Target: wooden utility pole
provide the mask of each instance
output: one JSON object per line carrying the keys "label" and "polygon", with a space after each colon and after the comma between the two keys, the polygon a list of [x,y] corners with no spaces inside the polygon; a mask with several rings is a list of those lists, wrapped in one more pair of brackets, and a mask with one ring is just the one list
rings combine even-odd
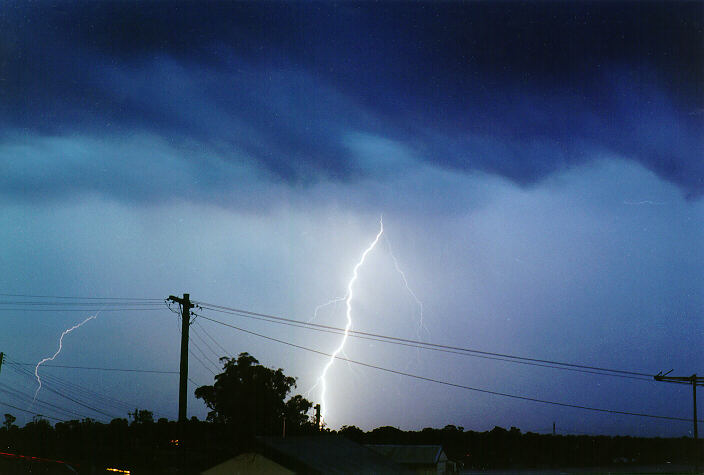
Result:
{"label": "wooden utility pole", "polygon": [[167,300],[180,304],[182,310],[181,319],[182,321],[181,336],[180,370],[179,391],[178,425],[179,429],[179,440],[178,444],[180,447],[182,469],[186,470],[187,461],[186,446],[186,432],[185,427],[187,419],[187,395],[188,373],[188,351],[190,320],[190,309],[194,307],[190,300],[190,295],[184,292],[183,299],[170,295]]}
{"label": "wooden utility pole", "polygon": [[179,399],[178,417],[179,424],[183,424],[187,419],[187,394],[188,372],[188,349],[190,321],[190,309],[194,307],[190,300],[190,294],[184,293],[182,299],[171,295],[167,299],[181,305],[182,311],[181,346],[180,361]]}
{"label": "wooden utility pole", "polygon": [[695,374],[690,376],[682,377],[668,376],[671,371],[662,375],[662,371],[653,377],[657,381],[667,382],[683,384],[691,384],[693,392],[693,425],[694,453],[696,469],[698,471],[699,469],[700,453],[698,438],[697,402],[696,397],[696,386],[704,386],[704,377],[699,377]]}

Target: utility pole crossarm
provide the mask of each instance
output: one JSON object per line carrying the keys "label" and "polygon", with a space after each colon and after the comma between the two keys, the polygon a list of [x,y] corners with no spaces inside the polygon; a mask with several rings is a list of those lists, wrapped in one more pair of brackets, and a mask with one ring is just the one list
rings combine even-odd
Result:
{"label": "utility pole crossarm", "polygon": [[697,377],[696,374],[689,376],[684,376],[680,377],[676,376],[667,376],[667,374],[663,375],[662,373],[658,373],[660,374],[653,376],[656,381],[676,383],[689,385],[694,384],[698,386],[704,386],[704,377]]}
{"label": "utility pole crossarm", "polygon": [[184,298],[181,298],[171,295],[166,299],[169,300],[179,304],[190,309],[190,308],[194,308],[194,303],[193,305],[190,301],[189,294],[184,294]]}

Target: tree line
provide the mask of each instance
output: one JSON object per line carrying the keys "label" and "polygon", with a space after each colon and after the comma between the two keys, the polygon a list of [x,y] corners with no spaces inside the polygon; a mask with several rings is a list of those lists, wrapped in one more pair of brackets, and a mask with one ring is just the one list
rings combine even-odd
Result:
{"label": "tree line", "polygon": [[197,388],[194,395],[203,401],[209,410],[205,422],[193,417],[183,425],[163,418],[155,420],[151,411],[137,408],[128,418],[114,419],[106,424],[90,419],[74,420],[53,424],[39,416],[20,429],[13,414],[6,413],[0,432],[1,451],[72,462],[81,473],[104,467],[129,467],[133,473],[157,473],[187,464],[188,471],[195,473],[252,447],[257,435],[282,435],[284,426],[287,436],[337,433],[361,444],[379,444],[442,445],[449,458],[474,469],[509,468],[534,468],[611,465],[615,463],[643,464],[692,463],[692,440],[685,438],[653,438],[547,435],[497,427],[487,432],[466,431],[461,427],[449,425],[441,429],[427,428],[417,431],[404,431],[391,427],[382,427],[366,432],[354,426],[345,426],[338,431],[317,427],[311,412],[313,403],[300,395],[291,395],[296,386],[295,378],[285,375],[282,369],[267,368],[249,353],[242,353],[236,358],[221,358],[223,371],[215,376],[213,384]]}

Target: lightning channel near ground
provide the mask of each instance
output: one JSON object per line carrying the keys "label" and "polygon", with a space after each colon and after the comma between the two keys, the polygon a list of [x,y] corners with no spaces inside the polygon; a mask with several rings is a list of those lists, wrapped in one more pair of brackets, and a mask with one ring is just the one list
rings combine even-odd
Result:
{"label": "lightning channel near ground", "polygon": [[48,361],[53,361],[60,353],[62,349],[63,338],[69,333],[85,324],[86,323],[91,320],[97,318],[98,314],[97,312],[95,315],[91,315],[83,321],[63,331],[59,339],[59,345],[58,349],[54,355],[50,357],[40,360],[37,364],[35,368],[35,376],[38,382],[38,386],[34,394],[32,403],[33,405],[38,394],[42,387],[42,382],[38,372],[39,366]]}
{"label": "lightning channel near ground", "polygon": [[[364,263],[368,254],[375,248],[384,231],[382,218],[379,219],[380,228],[375,238],[364,251],[359,260],[353,269],[352,276],[347,287],[347,292],[344,298],[346,305],[346,324],[342,339],[339,345],[331,355],[327,363],[324,367],[318,380],[321,386],[321,417],[324,421],[328,407],[326,399],[327,385],[326,376],[328,371],[339,354],[344,351],[344,347],[347,340],[352,323],[352,301],[354,296],[353,289],[358,277],[358,271]],[[332,303],[339,299],[334,299],[328,303]]]}

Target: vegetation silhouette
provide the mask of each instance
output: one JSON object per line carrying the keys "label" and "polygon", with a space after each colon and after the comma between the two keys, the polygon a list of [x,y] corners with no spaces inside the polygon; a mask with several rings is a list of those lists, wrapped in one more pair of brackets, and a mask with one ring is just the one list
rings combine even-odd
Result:
{"label": "vegetation silhouette", "polygon": [[[256,447],[256,436],[267,435],[282,436],[285,427],[286,436],[335,432],[328,429],[319,430],[310,414],[313,403],[299,395],[290,396],[296,386],[296,378],[285,375],[282,369],[267,368],[249,353],[242,353],[236,358],[221,358],[224,370],[214,378],[214,384],[198,387],[194,393],[209,409],[206,422],[192,416],[181,433],[177,422],[161,418],[155,421],[152,411],[137,408],[128,414],[130,418],[116,418],[106,424],[89,418],[59,422],[53,425],[39,415],[22,427],[17,427],[15,415],[6,413],[0,431],[0,447],[7,453],[67,461],[81,473],[92,473],[105,467],[120,467],[138,473],[198,473],[237,454],[249,451]],[[352,424],[341,428],[337,433],[359,444],[442,445],[448,457],[468,468],[480,469],[519,468],[545,469],[559,467],[609,466],[614,464],[655,465],[668,463],[686,465],[692,463],[691,438],[646,438],[581,435],[577,436],[525,433],[514,427],[507,429],[498,427],[486,432],[467,431],[461,426],[448,425],[441,429],[427,428],[417,431],[406,431],[386,425],[366,432]],[[31,467],[29,462],[0,456],[0,473],[28,473],[29,469],[42,472],[40,467]],[[185,449],[186,466],[181,466]]]}
{"label": "vegetation silhouette", "polygon": [[227,425],[239,435],[281,435],[285,426],[286,433],[295,434],[314,431],[315,427],[308,413],[312,407],[312,403],[299,394],[285,400],[296,386],[296,379],[290,376],[286,376],[281,368],[275,370],[262,365],[250,353],[243,352],[236,359],[225,357],[219,359],[223,364],[223,371],[215,376],[213,385],[202,386],[196,389],[195,396],[203,401],[210,410],[207,416],[207,421]]}

